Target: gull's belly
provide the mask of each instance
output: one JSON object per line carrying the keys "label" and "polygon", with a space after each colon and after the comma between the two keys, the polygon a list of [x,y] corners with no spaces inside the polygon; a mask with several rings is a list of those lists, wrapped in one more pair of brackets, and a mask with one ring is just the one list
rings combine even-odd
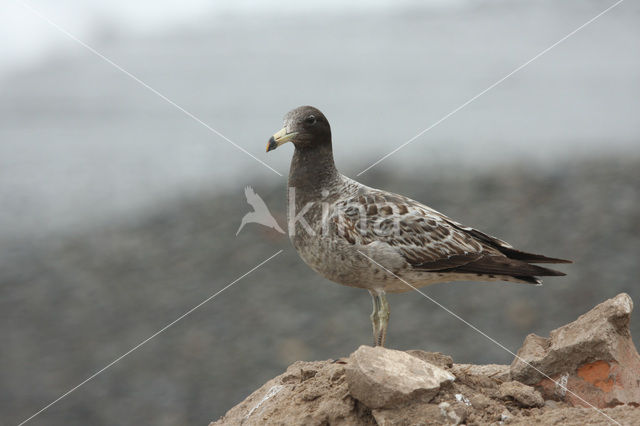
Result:
{"label": "gull's belly", "polygon": [[[326,238],[309,238],[292,240],[299,255],[307,265],[323,277],[339,284],[366,289],[384,290],[386,292],[400,292],[411,291],[413,286],[417,288],[434,283],[455,280],[455,276],[450,278],[446,274],[411,271],[405,261],[397,254],[389,247],[385,250],[374,244],[365,246],[354,245]],[[402,278],[406,283],[396,277]]]}
{"label": "gull's belly", "polygon": [[303,241],[294,241],[294,246],[302,260],[311,268],[319,274],[326,278],[339,284],[356,287],[365,288],[373,288],[369,278],[371,263],[356,251],[344,244],[325,238],[310,238]]}

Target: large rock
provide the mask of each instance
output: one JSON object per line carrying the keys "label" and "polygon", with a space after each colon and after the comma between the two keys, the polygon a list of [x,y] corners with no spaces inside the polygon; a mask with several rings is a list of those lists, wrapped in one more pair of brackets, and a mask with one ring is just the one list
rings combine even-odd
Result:
{"label": "large rock", "polygon": [[428,402],[435,396],[443,385],[455,380],[455,376],[444,369],[411,355],[405,352],[378,347],[362,346],[352,354],[346,367],[346,377],[350,394],[355,398],[371,409],[384,408],[390,408],[404,404],[410,401]]}
{"label": "large rock", "polygon": [[573,322],[552,331],[548,339],[532,334],[527,337],[510,368],[511,378],[536,387],[546,399],[562,400],[573,405],[610,407],[621,404],[640,404],[640,357],[631,339],[629,328],[630,315],[633,308],[632,300],[627,294],[623,293],[600,304]]}

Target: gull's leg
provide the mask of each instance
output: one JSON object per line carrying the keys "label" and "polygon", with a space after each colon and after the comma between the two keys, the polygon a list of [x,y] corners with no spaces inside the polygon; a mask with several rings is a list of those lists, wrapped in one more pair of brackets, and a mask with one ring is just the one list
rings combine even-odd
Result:
{"label": "gull's leg", "polygon": [[378,346],[384,346],[387,332],[388,323],[390,316],[390,312],[389,305],[386,298],[384,291],[382,291],[377,295],[380,302],[380,308],[378,313],[380,326],[378,342]]}
{"label": "gull's leg", "polygon": [[369,290],[372,297],[373,309],[372,313],[370,317],[372,322],[373,332],[373,345],[375,346],[379,345],[378,340],[380,332],[380,318],[379,314],[380,308],[380,301],[378,295],[374,290]]}
{"label": "gull's leg", "polygon": [[374,346],[384,346],[390,312],[388,303],[386,299],[385,292],[381,290],[369,290],[372,297],[373,305],[373,310],[371,317],[373,328]]}

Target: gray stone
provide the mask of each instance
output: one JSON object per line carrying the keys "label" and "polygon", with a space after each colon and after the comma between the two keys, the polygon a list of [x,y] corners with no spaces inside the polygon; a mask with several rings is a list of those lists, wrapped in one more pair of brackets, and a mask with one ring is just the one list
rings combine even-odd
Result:
{"label": "gray stone", "polygon": [[473,376],[484,376],[504,382],[510,380],[510,365],[490,364],[483,365],[467,364],[454,364],[451,370],[452,373],[457,376],[461,374]]}
{"label": "gray stone", "polygon": [[532,387],[516,381],[509,381],[511,382],[506,382],[500,385],[499,390],[500,398],[504,400],[507,399],[512,399],[519,405],[523,407],[540,407],[544,406],[544,400],[539,392]]}
{"label": "gray stone", "polygon": [[445,369],[453,367],[453,360],[451,356],[443,354],[439,352],[429,352],[421,350],[407,350],[406,353],[407,353],[429,363]]}
{"label": "gray stone", "polygon": [[378,347],[362,346],[350,356],[350,361],[346,367],[346,378],[350,394],[355,398],[371,409],[384,408],[391,408],[412,401],[428,402],[437,394],[441,386],[455,380],[455,376],[443,369],[404,352]]}

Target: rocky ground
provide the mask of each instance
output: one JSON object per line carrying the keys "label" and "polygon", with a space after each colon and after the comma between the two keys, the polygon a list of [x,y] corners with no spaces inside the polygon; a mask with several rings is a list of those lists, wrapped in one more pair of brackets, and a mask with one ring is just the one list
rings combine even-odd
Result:
{"label": "rocky ground", "polygon": [[632,342],[628,326],[633,305],[629,295],[622,294],[604,302],[571,323],[552,331],[548,339],[530,334],[511,365],[483,365],[457,364],[447,355],[418,350],[400,351],[378,347],[362,346],[347,358],[325,361],[293,363],[284,373],[269,381],[211,426],[280,424],[295,425],[415,425],[461,424],[568,425],[640,424],[640,358]]}

